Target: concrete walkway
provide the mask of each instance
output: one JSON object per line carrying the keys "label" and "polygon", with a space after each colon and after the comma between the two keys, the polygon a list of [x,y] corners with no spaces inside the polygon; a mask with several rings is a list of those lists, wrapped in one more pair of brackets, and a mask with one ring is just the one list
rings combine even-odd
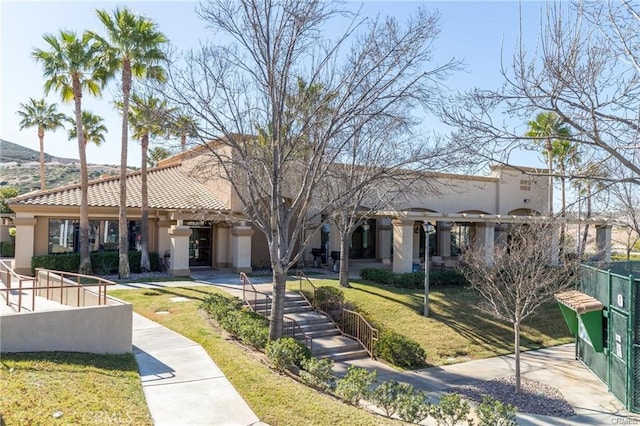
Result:
{"label": "concrete walkway", "polygon": [[[134,352],[139,363],[144,392],[156,425],[188,424],[193,425],[244,424],[258,424],[259,420],[202,348],[195,343],[151,321],[134,314]],[[519,413],[518,422],[522,426],[640,424],[640,416],[628,412],[599,379],[574,357],[574,346],[570,344],[521,353],[521,368],[523,377],[534,379],[557,388],[576,411],[576,415],[566,419]],[[335,372],[342,375],[350,365],[377,370],[379,381],[393,379],[411,384],[417,389],[422,389],[436,398],[453,387],[496,378],[512,376],[514,372],[513,355],[504,356],[415,371],[399,372],[383,363],[368,359],[363,359],[336,363]],[[237,296],[241,295],[241,286],[238,275],[213,273],[208,270],[193,273],[193,281],[183,281],[118,285],[117,288],[142,288],[215,285]],[[252,279],[256,287],[268,288],[270,278]]]}
{"label": "concrete walkway", "polygon": [[133,351],[139,366],[139,370],[144,393],[155,426],[189,425],[194,426],[227,425],[254,425],[261,424],[258,418],[202,347],[194,342],[154,322],[134,313],[133,320]]}

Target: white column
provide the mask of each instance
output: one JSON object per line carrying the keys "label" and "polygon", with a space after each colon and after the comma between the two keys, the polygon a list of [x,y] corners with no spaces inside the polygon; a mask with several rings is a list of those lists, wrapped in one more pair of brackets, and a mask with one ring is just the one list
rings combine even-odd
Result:
{"label": "white column", "polygon": [[608,224],[606,225],[596,225],[596,249],[597,255],[600,261],[607,262],[611,262],[611,234],[612,226]]}
{"label": "white column", "polygon": [[412,271],[413,251],[414,227],[414,221],[394,219],[392,220],[393,230],[393,272],[399,273]]}
{"label": "white column", "polygon": [[475,223],[476,231],[476,243],[478,248],[484,250],[485,261],[487,265],[493,265],[493,260],[495,225],[494,223]]}
{"label": "white column", "polygon": [[35,227],[37,220],[32,216],[30,217],[17,217],[12,221],[16,229],[15,244],[15,257],[14,270],[19,274],[32,276],[31,265],[31,260],[34,255],[35,237]]}
{"label": "white column", "polygon": [[252,228],[243,223],[233,227],[231,230],[231,252],[232,272],[236,273],[252,271],[251,262],[251,238],[254,232]]}
{"label": "white column", "polygon": [[377,237],[378,245],[378,251],[380,260],[384,261],[385,259],[391,261],[392,231],[391,220],[386,218],[378,220],[377,226],[378,238]]}
{"label": "white column", "polygon": [[170,270],[172,276],[190,276],[189,259],[189,238],[192,232],[189,227],[181,225],[173,225],[169,228],[170,242],[171,247],[170,250]]}
{"label": "white column", "polygon": [[451,256],[451,222],[438,221],[436,224],[437,228],[438,248],[437,246],[438,252],[443,258],[447,258]]}

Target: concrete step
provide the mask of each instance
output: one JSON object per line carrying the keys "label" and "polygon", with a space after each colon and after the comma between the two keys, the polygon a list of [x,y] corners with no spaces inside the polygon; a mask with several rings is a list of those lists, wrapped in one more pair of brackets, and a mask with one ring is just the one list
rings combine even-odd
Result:
{"label": "concrete step", "polygon": [[320,337],[313,340],[312,354],[315,356],[319,356],[335,354],[360,350],[362,349],[359,343],[353,339],[340,335],[332,336]]}
{"label": "concrete step", "polygon": [[320,324],[328,322],[328,318],[324,315],[313,311],[307,311],[303,312],[296,312],[286,315],[290,318],[296,321],[297,324],[301,327],[305,325],[312,324]]}
{"label": "concrete step", "polygon": [[358,359],[363,359],[370,358],[368,353],[363,349],[358,350],[351,350],[340,352],[336,352],[321,354],[316,357],[321,358],[328,358],[334,361],[334,362]]}
{"label": "concrete step", "polygon": [[325,329],[317,330],[312,330],[314,331],[302,329],[304,334],[308,337],[309,337],[315,340],[316,339],[322,337],[333,336],[337,336],[341,335],[341,332],[336,328],[332,326],[333,327]]}

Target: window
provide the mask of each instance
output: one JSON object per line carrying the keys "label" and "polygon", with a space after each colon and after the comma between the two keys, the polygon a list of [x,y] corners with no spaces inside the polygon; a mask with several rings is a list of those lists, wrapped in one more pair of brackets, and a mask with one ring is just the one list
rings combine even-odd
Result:
{"label": "window", "polygon": [[451,256],[459,256],[470,243],[470,237],[471,223],[453,223],[451,230]]}
{"label": "window", "polygon": [[[67,219],[49,219],[48,253],[58,253],[79,252],[79,220]],[[118,250],[118,220],[89,221],[89,251],[108,250]],[[129,221],[129,249],[133,251],[140,251],[140,222]]]}
{"label": "window", "polygon": [[526,180],[522,179],[524,180],[520,180],[520,190],[523,191],[531,191],[532,187],[532,183],[531,180]]}

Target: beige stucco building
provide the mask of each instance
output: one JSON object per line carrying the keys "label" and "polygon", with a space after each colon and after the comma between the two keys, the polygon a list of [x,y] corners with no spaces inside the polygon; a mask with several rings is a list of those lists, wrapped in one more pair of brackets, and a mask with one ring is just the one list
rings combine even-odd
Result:
{"label": "beige stucco building", "polygon": [[[454,262],[462,250],[472,244],[486,247],[488,253],[510,222],[526,220],[530,216],[539,215],[547,210],[548,182],[543,170],[495,165],[488,176],[445,174],[423,175],[429,184],[426,192],[420,184],[407,188],[401,204],[368,220],[354,232],[349,251],[349,258],[392,263],[394,272],[410,271],[424,258],[425,238],[421,224],[427,220],[434,225],[436,232],[430,236],[429,255],[441,258],[443,262]],[[267,266],[270,260],[265,238],[242,214],[242,207],[229,182],[215,177],[219,171],[208,169],[207,177],[201,173],[193,174],[206,159],[200,147],[163,160],[157,168],[148,171],[150,249],[167,258],[172,275],[187,275],[193,267],[228,268],[235,272],[246,272],[257,266]],[[31,273],[31,256],[78,250],[78,231],[80,196],[79,184],[26,194],[13,199],[9,204],[15,213],[16,241],[15,268],[18,273]],[[117,250],[119,177],[109,177],[91,182],[88,190],[91,250]],[[140,193],[141,179],[138,171],[127,176],[127,210],[130,250],[138,249],[141,200]],[[329,225],[322,228],[305,251],[304,262],[331,262],[331,253],[340,250],[336,231]],[[611,228],[605,226],[598,228],[602,251],[606,257]]]}

